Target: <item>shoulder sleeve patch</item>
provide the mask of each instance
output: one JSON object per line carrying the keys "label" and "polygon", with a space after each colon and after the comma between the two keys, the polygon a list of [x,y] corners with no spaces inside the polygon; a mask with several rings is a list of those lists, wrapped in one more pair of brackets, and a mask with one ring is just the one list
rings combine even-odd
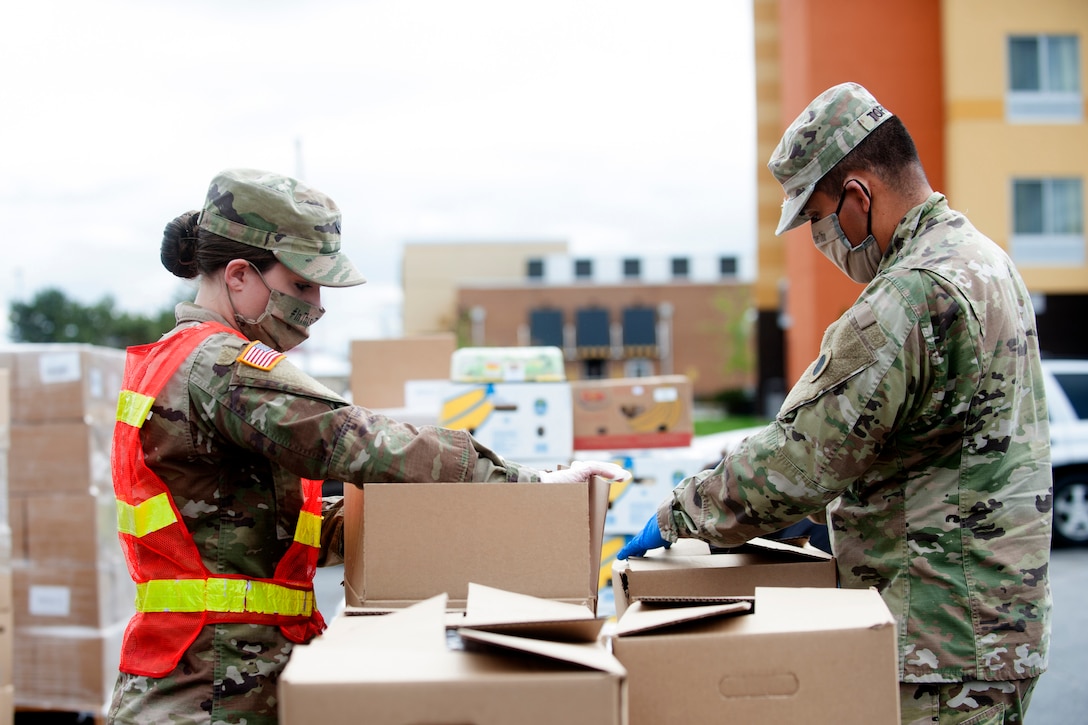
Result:
{"label": "shoulder sleeve patch", "polygon": [[236,361],[254,368],[265,371],[271,370],[280,362],[286,358],[285,354],[275,350],[259,341],[254,341],[246,345],[236,359]]}

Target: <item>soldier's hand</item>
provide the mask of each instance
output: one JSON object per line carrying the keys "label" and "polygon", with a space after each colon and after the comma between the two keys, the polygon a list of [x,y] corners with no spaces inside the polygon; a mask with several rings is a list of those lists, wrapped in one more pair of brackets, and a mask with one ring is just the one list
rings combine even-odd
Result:
{"label": "soldier's hand", "polygon": [[657,521],[657,517],[655,513],[647,522],[642,531],[627,542],[617,555],[617,559],[624,560],[631,556],[643,556],[649,550],[663,547],[669,548],[672,543],[664,539]]}
{"label": "soldier's hand", "polygon": [[619,466],[608,462],[596,461],[574,461],[569,468],[553,471],[545,471],[541,473],[541,481],[545,483],[573,483],[587,481],[593,476],[599,476],[614,482],[621,482],[631,478],[631,473]]}

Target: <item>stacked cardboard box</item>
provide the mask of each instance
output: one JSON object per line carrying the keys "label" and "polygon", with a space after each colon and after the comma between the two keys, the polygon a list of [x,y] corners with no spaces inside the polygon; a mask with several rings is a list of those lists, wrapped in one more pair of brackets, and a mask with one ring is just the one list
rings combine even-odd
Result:
{"label": "stacked cardboard box", "polygon": [[[611,650],[627,672],[630,725],[655,725],[665,722],[810,723],[815,724],[867,723],[892,725],[900,722],[895,621],[877,591],[828,588],[756,587],[752,596],[700,601],[691,599],[636,601],[618,620]],[[848,692],[843,690],[842,683],[849,682]]]}
{"label": "stacked cardboard box", "polygon": [[16,706],[56,711],[105,712],[116,677],[120,643],[124,628],[134,609],[135,590],[116,539],[116,509],[110,472],[111,439],[124,362],[124,352],[93,345],[19,345],[0,349],[0,367],[8,370],[12,381],[9,474],[15,649],[19,652],[14,671]]}
{"label": "stacked cardboard box", "polygon": [[600,575],[599,599],[603,613],[614,613],[616,605],[611,583],[611,565],[615,555],[629,538],[640,531],[661,502],[682,479],[699,471],[708,462],[691,444],[694,438],[692,381],[685,375],[646,376],[571,381],[574,459],[608,460],[631,472],[632,480],[613,485],[610,494]]}
{"label": "stacked cardboard box", "polygon": [[620,378],[572,381],[574,447],[578,450],[610,450],[683,447],[690,445],[693,438],[693,384],[686,375],[665,375],[633,378]]}
{"label": "stacked cardboard box", "polygon": [[8,515],[8,461],[10,446],[10,372],[0,368],[0,725],[10,725],[14,718],[13,631],[12,588],[12,536]]}
{"label": "stacked cardboard box", "polygon": [[541,469],[550,469],[570,463],[573,451],[573,420],[570,382],[566,382],[562,351],[554,347],[489,348],[459,348],[450,359],[450,385],[442,395],[438,425],[469,432],[478,440],[507,459]]}

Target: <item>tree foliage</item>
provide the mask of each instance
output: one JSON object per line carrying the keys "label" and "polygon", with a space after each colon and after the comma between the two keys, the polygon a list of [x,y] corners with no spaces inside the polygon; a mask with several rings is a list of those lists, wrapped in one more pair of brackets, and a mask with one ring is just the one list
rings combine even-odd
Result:
{"label": "tree foliage", "polygon": [[40,291],[28,302],[12,302],[10,313],[12,341],[34,343],[52,342],[69,343],[87,343],[102,346],[120,348],[154,341],[174,327],[175,322],[173,306],[149,315],[128,313],[118,309],[112,296],[106,296],[89,307],[69,298],[60,290],[52,288]]}

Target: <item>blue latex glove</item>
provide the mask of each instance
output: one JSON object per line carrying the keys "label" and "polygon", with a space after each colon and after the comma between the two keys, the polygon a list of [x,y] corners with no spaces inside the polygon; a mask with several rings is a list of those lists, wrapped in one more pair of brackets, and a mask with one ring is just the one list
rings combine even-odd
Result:
{"label": "blue latex glove", "polygon": [[671,542],[666,541],[663,537],[657,522],[657,517],[655,513],[648,521],[641,532],[624,545],[617,555],[617,559],[624,560],[631,556],[642,556],[649,550],[663,547],[667,548],[671,547]]}

